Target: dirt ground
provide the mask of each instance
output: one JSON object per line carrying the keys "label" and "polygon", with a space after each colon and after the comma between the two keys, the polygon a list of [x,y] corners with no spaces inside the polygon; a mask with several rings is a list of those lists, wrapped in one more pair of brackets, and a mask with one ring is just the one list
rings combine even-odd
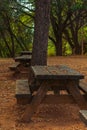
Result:
{"label": "dirt ground", "polygon": [[[32,122],[28,123],[23,123],[19,122],[20,119],[26,107],[26,105],[17,105],[15,97],[15,84],[17,79],[21,79],[22,78],[24,79],[28,77],[28,71],[25,69],[23,72],[21,69],[21,73],[15,74],[14,73],[10,71],[8,67],[14,62],[12,59],[0,59],[0,130],[87,130],[87,128],[81,120],[80,121],[79,114],[79,110],[80,110],[77,104],[67,104],[49,105],[45,105],[41,104],[39,108],[39,112],[32,117]],[[67,65],[77,70],[83,74],[85,75],[85,77],[84,81],[87,81],[87,57],[81,56],[72,56],[70,57],[52,57],[48,58],[48,65],[56,65],[60,64]]]}

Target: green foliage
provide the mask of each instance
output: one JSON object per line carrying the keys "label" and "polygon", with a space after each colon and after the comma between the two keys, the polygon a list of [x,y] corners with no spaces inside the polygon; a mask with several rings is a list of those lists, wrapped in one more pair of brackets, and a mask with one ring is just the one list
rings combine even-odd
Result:
{"label": "green foliage", "polygon": [[[0,49],[0,57],[11,57],[12,47],[12,39],[13,37],[15,54],[19,53],[22,50],[32,50],[33,37],[34,29],[34,19],[35,1],[33,0],[28,0],[23,3],[22,0],[18,2],[15,0],[8,1],[8,0],[0,0]],[[72,40],[74,46],[74,43],[72,39],[73,38],[71,33],[70,30],[70,23],[69,18],[71,18],[74,31],[79,26],[78,36],[79,44],[81,44],[82,38],[83,38],[86,43],[87,39],[87,26],[86,28],[87,20],[87,0],[52,0],[51,12],[56,20],[56,24],[54,24],[59,26],[55,26],[55,31],[58,32],[56,31],[60,29],[60,32],[62,29],[62,33],[64,37],[64,34],[64,29],[67,29],[69,33],[70,37],[71,41]],[[52,26],[50,24],[50,29],[49,34],[53,40],[49,41],[48,48],[48,55],[56,55],[55,49],[55,45],[53,41],[56,41],[56,38],[54,34]],[[63,36],[62,40],[63,40],[63,55],[70,55],[72,51],[66,39],[66,42]],[[80,26],[78,21],[78,26],[76,26],[75,20],[77,21],[78,19],[79,17],[80,19]],[[82,30],[84,30],[84,36],[81,35]],[[56,32],[57,37],[58,39],[58,36]],[[76,16],[78,16],[77,18],[76,20]],[[64,26],[62,26],[63,24],[64,22]],[[79,16],[80,16],[82,17],[80,18]],[[86,25],[85,26],[85,27],[82,26]],[[77,14],[81,14],[79,15]],[[8,47],[7,45],[8,43]],[[71,16],[73,17],[70,17]]]}
{"label": "green foliage", "polygon": [[62,55],[71,55],[72,53],[72,51],[70,46],[67,42],[63,44],[63,45],[64,54]]}
{"label": "green foliage", "polygon": [[33,13],[34,2],[33,0],[29,0],[29,3],[22,4],[20,1],[18,2],[14,0],[8,1],[9,0],[4,0],[3,2],[0,0],[0,30],[1,39],[0,42],[2,48],[3,54],[4,55],[0,54],[0,55],[4,57],[4,56],[7,57],[13,55],[11,54],[14,50],[15,54],[16,54],[20,52],[22,50],[29,50],[30,48],[30,44],[31,44],[33,40],[33,36],[34,28],[33,30],[34,22],[34,11]]}
{"label": "green foliage", "polygon": [[49,41],[48,48],[48,56],[55,56],[56,55],[55,52],[56,54],[55,50],[55,46],[50,42]]}

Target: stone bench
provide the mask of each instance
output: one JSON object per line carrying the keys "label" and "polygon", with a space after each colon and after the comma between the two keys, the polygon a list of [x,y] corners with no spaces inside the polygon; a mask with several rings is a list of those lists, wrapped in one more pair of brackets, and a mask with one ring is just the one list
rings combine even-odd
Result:
{"label": "stone bench", "polygon": [[[79,111],[79,114],[82,121],[87,125],[87,110],[81,110]],[[87,97],[87,83],[81,81],[80,80],[79,87],[81,91],[83,91],[85,93],[85,96]],[[86,99],[87,99],[87,98]]]}
{"label": "stone bench", "polygon": [[18,71],[18,66],[19,68],[20,64],[19,62],[16,62],[14,63],[10,66],[9,67],[10,70],[14,71]]}
{"label": "stone bench", "polygon": [[31,100],[32,97],[31,94],[28,82],[28,80],[26,79],[23,80],[22,78],[21,80],[17,80],[16,83],[16,92],[15,96],[17,100],[17,104],[28,104]]}
{"label": "stone bench", "polygon": [[87,124],[87,110],[80,110],[79,112],[80,118],[85,124],[86,126]]}
{"label": "stone bench", "polygon": [[87,83],[80,81],[79,86],[80,90],[81,90],[85,93],[87,93]]}

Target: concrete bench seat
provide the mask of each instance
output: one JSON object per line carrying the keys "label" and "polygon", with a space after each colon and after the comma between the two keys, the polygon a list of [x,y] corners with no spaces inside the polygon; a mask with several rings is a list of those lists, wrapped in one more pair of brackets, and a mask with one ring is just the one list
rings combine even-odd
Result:
{"label": "concrete bench seat", "polygon": [[[81,119],[85,124],[86,126],[87,124],[87,110],[80,110],[79,113]],[[79,86],[80,90],[84,92],[86,97],[87,97],[87,83],[80,81]]]}
{"label": "concrete bench seat", "polygon": [[31,96],[32,98],[31,94],[28,82],[28,80],[26,79],[23,80],[22,78],[21,80],[17,80],[16,83],[16,92],[15,96],[17,100],[17,104],[28,104],[31,100]]}
{"label": "concrete bench seat", "polygon": [[87,110],[80,110],[79,112],[80,118],[85,124],[86,126],[87,124]]}
{"label": "concrete bench seat", "polygon": [[81,90],[85,93],[87,93],[87,83],[80,81],[79,86],[80,90]]}
{"label": "concrete bench seat", "polygon": [[18,70],[18,68],[20,65],[20,63],[18,62],[13,63],[10,67],[9,65],[9,69],[13,71]]}

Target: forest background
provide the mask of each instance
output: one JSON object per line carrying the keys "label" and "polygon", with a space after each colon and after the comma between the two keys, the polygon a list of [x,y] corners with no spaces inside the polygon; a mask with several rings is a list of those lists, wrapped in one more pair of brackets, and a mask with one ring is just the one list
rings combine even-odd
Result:
{"label": "forest background", "polygon": [[[52,56],[57,55],[57,56],[68,55],[87,55],[87,1],[85,0],[51,0],[50,19],[49,39],[48,44],[48,56]],[[3,2],[0,0],[0,57],[14,57],[19,54],[21,50],[32,50],[33,40],[34,34],[34,30],[35,10],[35,1],[33,0],[3,0]]]}

